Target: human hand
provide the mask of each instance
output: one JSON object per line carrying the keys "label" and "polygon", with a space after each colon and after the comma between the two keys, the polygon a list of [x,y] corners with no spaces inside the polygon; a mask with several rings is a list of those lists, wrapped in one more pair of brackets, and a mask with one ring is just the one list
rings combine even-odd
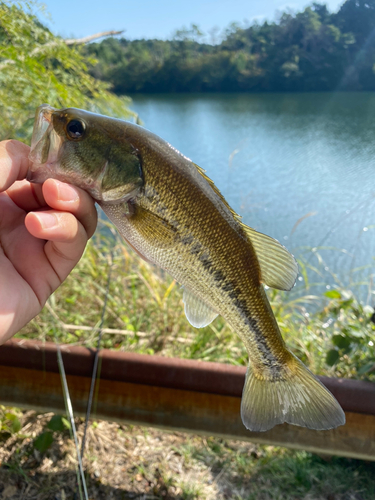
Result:
{"label": "human hand", "polygon": [[28,155],[31,148],[18,141],[11,140],[0,142],[0,345],[6,341],[41,311],[47,299],[65,279],[80,259],[88,240],[94,233],[97,221],[97,215],[93,200],[86,192],[76,187],[49,178],[43,185],[31,184],[25,180],[29,164]]}

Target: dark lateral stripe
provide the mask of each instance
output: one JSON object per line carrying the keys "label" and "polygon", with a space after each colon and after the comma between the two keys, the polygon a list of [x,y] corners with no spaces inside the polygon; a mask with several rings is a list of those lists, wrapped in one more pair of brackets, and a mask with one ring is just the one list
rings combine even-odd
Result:
{"label": "dark lateral stripe", "polygon": [[256,319],[250,318],[246,318],[245,321],[248,325],[254,335],[257,346],[259,350],[263,355],[261,359],[262,359],[262,364],[268,368],[271,369],[273,374],[276,375],[280,372],[280,362],[276,356],[273,353],[272,349],[268,343],[268,342]]}
{"label": "dark lateral stripe", "polygon": [[[219,284],[222,290],[228,294],[236,308],[237,308],[242,319],[254,336],[259,351],[262,355],[262,364],[266,367],[274,372],[279,372],[279,361],[273,353],[272,348],[269,344],[258,322],[255,318],[252,318],[246,302],[240,298],[241,294],[239,290],[234,287],[232,283],[224,274],[221,270],[215,268],[213,262],[210,258],[207,251],[200,255],[199,260],[202,264],[204,269],[210,273]],[[200,244],[196,243],[194,252]]]}

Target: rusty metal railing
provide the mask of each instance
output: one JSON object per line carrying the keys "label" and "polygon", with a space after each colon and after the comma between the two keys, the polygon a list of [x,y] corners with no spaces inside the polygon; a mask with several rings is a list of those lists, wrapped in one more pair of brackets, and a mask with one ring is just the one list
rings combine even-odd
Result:
{"label": "rusty metal railing", "polygon": [[[248,432],[240,419],[240,404],[246,369],[230,365],[102,350],[100,354],[100,377],[98,381],[92,416],[96,418],[225,437],[283,446],[320,453],[332,454],[375,461],[375,384],[362,381],[321,377],[322,381],[336,397],[345,411],[347,420],[346,425],[330,431],[313,431],[300,427],[283,424],[263,433]],[[0,347],[0,403],[43,411],[65,412],[55,344],[17,340],[13,340]],[[66,346],[62,350],[65,369],[74,410],[76,415],[85,415],[95,351],[87,348]]]}

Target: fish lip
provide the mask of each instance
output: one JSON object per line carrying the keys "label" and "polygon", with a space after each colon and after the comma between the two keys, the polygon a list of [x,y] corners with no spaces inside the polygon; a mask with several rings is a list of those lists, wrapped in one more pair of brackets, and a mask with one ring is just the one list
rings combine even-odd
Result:
{"label": "fish lip", "polygon": [[[28,182],[40,184],[44,183],[48,178],[53,178],[53,169],[44,163],[43,165],[32,165],[27,172],[26,177],[26,179]],[[43,166],[43,168],[38,169],[40,168],[38,167]]]}
{"label": "fish lip", "polygon": [[36,148],[40,141],[44,138],[47,131],[52,122],[52,114],[56,109],[47,104],[43,104],[37,108],[36,112],[31,143],[31,148],[30,159],[34,160],[36,153]]}
{"label": "fish lip", "polygon": [[[49,147],[47,160],[45,157],[44,147],[46,140],[55,135],[52,119],[53,113],[58,110],[47,104],[43,104],[36,109],[29,159],[31,163],[27,173],[26,178],[29,182],[38,183],[42,183],[49,177],[50,177],[55,168],[54,164],[57,160],[57,156],[54,150],[51,151],[51,147]],[[57,137],[54,137],[56,142]]]}

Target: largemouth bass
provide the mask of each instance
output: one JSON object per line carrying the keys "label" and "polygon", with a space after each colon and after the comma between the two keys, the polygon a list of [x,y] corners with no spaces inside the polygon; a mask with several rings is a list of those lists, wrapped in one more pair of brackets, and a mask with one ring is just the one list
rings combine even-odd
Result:
{"label": "largemouth bass", "polygon": [[33,162],[28,174],[28,181],[40,183],[51,177],[74,184],[84,189],[96,200],[130,246],[144,259],[165,269],[184,287],[183,300],[187,319],[196,328],[207,326],[219,313],[225,318],[245,344],[250,360],[242,397],[241,414],[244,425],[252,431],[264,431],[284,422],[320,430],[333,428],[345,424],[345,415],[335,398],[305,366],[286,348],[262,284],[282,290],[290,290],[295,282],[298,270],[294,258],[279,242],[244,225],[203,170],[159,137],[137,125],[73,108],[58,110],[43,104],[36,113],[30,158]]}

